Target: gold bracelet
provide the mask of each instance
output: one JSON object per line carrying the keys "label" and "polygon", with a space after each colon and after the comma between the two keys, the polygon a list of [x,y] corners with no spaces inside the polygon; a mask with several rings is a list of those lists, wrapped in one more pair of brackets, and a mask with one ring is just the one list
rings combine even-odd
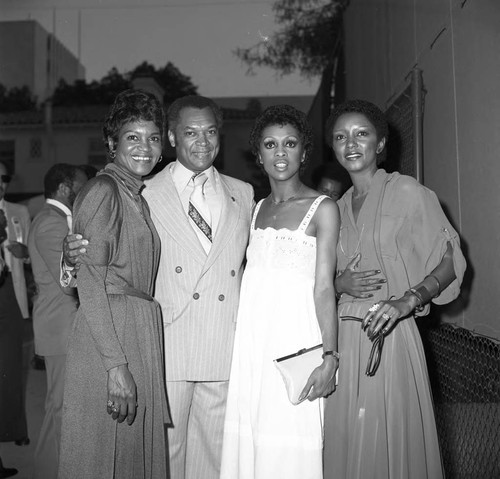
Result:
{"label": "gold bracelet", "polygon": [[423,311],[424,307],[424,301],[420,292],[413,288],[411,288],[405,293],[411,294],[415,296],[419,302],[419,304],[415,307],[415,311],[418,312],[419,312]]}
{"label": "gold bracelet", "polygon": [[439,280],[435,275],[431,274],[430,274],[427,276],[432,278],[436,281],[437,285],[437,293],[431,298],[435,298],[439,296],[441,292],[441,285]]}

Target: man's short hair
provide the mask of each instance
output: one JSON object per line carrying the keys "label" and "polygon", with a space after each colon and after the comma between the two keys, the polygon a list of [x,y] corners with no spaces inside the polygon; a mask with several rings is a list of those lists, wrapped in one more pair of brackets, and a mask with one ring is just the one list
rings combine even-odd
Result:
{"label": "man's short hair", "polygon": [[64,163],[60,163],[52,166],[47,172],[44,178],[44,194],[45,198],[53,198],[57,192],[60,184],[64,184],[71,188],[75,179],[76,173],[80,168],[74,165]]}
{"label": "man's short hair", "polygon": [[180,118],[180,114],[183,109],[190,108],[200,109],[210,108],[215,118],[217,128],[220,129],[223,123],[223,114],[221,108],[212,100],[206,97],[195,95],[188,95],[177,99],[169,106],[167,113],[167,117],[168,129],[175,132],[178,122]]}

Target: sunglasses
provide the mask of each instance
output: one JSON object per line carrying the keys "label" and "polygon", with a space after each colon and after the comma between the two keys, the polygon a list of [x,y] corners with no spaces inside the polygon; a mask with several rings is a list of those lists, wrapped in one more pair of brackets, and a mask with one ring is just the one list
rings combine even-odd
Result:
{"label": "sunglasses", "polygon": [[9,183],[11,180],[11,176],[9,175],[0,175],[0,178],[1,182],[5,183]]}

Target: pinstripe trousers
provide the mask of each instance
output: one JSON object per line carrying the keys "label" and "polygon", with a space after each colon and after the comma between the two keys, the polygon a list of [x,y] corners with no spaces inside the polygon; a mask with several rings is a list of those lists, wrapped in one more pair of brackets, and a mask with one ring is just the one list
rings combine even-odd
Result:
{"label": "pinstripe trousers", "polygon": [[167,391],[172,423],[167,429],[170,458],[170,479],[219,479],[222,449],[223,431],[228,385],[228,381],[197,382],[193,381],[167,381]]}

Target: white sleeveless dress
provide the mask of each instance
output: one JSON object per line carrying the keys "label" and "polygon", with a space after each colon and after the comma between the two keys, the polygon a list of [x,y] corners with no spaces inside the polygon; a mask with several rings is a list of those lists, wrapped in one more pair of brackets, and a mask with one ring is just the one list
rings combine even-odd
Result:
{"label": "white sleeveless dress", "polygon": [[255,221],[263,200],[258,203],[252,221],[246,268],[243,276],[226,413],[221,474],[221,479],[322,479],[323,415],[323,398],[311,402],[307,400],[295,406],[289,402],[283,381],[272,360],[277,358],[323,342],[316,314],[313,294],[316,260],[316,238],[306,235],[305,231],[319,204],[327,196],[320,196],[312,204],[297,230],[265,228],[255,230]]}

